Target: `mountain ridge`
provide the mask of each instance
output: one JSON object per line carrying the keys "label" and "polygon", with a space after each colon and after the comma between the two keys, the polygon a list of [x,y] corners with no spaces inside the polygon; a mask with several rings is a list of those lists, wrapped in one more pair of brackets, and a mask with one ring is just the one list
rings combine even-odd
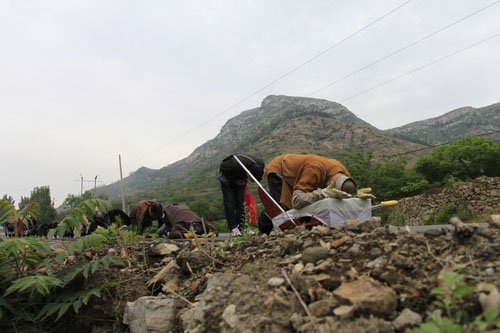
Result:
{"label": "mountain ridge", "polygon": [[[372,151],[375,161],[390,156],[401,155],[411,151],[416,151],[412,157],[416,158],[426,153],[425,148],[432,145],[423,140],[419,140],[412,127],[405,127],[419,122],[413,123],[389,130],[380,130],[359,118],[344,106],[338,103],[320,99],[279,95],[270,95],[263,100],[260,107],[245,110],[225,123],[216,136],[198,147],[187,157],[172,164],[156,170],[142,167],[124,179],[124,187],[131,201],[145,197],[178,201],[192,200],[193,196],[186,193],[196,193],[196,197],[213,194],[218,190],[219,185],[216,178],[220,161],[228,155],[239,152],[246,152],[262,157],[266,163],[274,157],[284,153],[311,153],[334,158],[343,161],[352,153]],[[117,198],[120,193],[119,182],[100,188],[100,192],[106,194],[111,198]],[[435,123],[440,124],[446,119],[456,119],[458,114],[455,110],[436,118]],[[460,112],[466,113],[469,108],[465,106]],[[447,118],[440,118],[451,113]]]}

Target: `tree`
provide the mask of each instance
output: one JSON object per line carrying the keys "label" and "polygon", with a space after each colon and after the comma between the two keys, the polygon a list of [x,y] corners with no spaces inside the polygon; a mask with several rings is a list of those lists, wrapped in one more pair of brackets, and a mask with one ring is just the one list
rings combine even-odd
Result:
{"label": "tree", "polygon": [[428,182],[424,179],[422,175],[411,169],[406,168],[408,158],[401,158],[397,160],[392,160],[388,159],[382,162],[374,162],[372,159],[373,155],[371,151],[367,153],[356,153],[349,156],[346,162],[346,166],[351,176],[356,182],[359,187],[371,187],[378,200],[387,200],[398,199],[402,197],[419,193],[428,186]]}
{"label": "tree", "polygon": [[52,223],[57,214],[50,196],[50,190],[48,186],[44,186],[40,187],[35,187],[32,191],[30,197],[30,202],[35,202],[39,204],[40,209],[40,213],[38,217],[38,221],[42,224],[47,224]]}
{"label": "tree", "polygon": [[458,140],[454,143],[433,149],[430,156],[419,159],[415,166],[415,170],[423,175],[429,183],[441,185],[446,183],[447,181],[455,179],[463,181],[467,181],[482,176],[500,176],[500,145],[486,139],[472,136]]}
{"label": "tree", "polygon": [[20,201],[18,205],[21,210],[27,206],[30,202],[30,198],[28,197],[21,196],[21,197]]}
{"label": "tree", "polygon": [[6,201],[13,205],[15,204],[15,201],[12,196],[8,196],[7,194],[4,194],[3,198],[1,199]]}
{"label": "tree", "polygon": [[372,170],[372,162],[373,152],[371,151],[366,153],[359,152],[349,155],[346,161],[345,165],[351,176],[356,182],[360,187],[364,187],[369,186],[370,178],[370,174]]}

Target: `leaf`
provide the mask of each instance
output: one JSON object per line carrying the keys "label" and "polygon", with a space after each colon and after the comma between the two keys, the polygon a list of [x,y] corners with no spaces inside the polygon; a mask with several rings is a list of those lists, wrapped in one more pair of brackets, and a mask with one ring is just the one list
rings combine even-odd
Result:
{"label": "leaf", "polygon": [[450,272],[446,272],[441,275],[448,288],[450,291],[454,289],[457,283],[463,280],[463,275],[457,273],[452,271],[448,271]]}
{"label": "leaf", "polygon": [[58,252],[56,255],[55,259],[58,264],[62,264],[64,262],[65,254],[64,252]]}
{"label": "leaf", "polygon": [[90,263],[88,263],[83,265],[83,269],[82,271],[83,275],[85,278],[86,280],[88,277],[91,266]]}
{"label": "leaf", "polygon": [[461,282],[453,291],[453,296],[457,298],[458,299],[462,299],[462,298],[471,294],[475,291],[475,288],[476,287],[467,285],[465,282]]}
{"label": "leaf", "polygon": [[48,317],[56,312],[60,309],[60,303],[49,303],[45,305],[40,312],[37,317],[38,318],[44,319]]}
{"label": "leaf", "polygon": [[93,273],[98,269],[100,262],[100,260],[93,260],[91,263],[91,273]]}
{"label": "leaf", "polygon": [[61,318],[62,315],[64,315],[71,305],[71,303],[64,303],[60,308],[57,316],[56,321]]}
{"label": "leaf", "polygon": [[72,305],[73,305],[73,309],[75,313],[78,313],[80,308],[83,304],[81,300],[79,300],[75,301]]}
{"label": "leaf", "polygon": [[23,292],[29,289],[32,295],[35,291],[44,296],[48,295],[49,289],[58,286],[62,286],[62,281],[55,277],[39,275],[34,276],[30,276],[21,278],[14,281],[10,287],[6,290],[5,295],[10,294],[14,292]]}
{"label": "leaf", "polygon": [[434,288],[431,290],[431,294],[436,295],[443,295],[441,296],[447,295],[447,292],[442,288],[436,287],[438,288]]}
{"label": "leaf", "polygon": [[498,308],[488,308],[484,311],[483,315],[485,319],[488,323],[492,323],[498,315],[499,315],[500,311]]}

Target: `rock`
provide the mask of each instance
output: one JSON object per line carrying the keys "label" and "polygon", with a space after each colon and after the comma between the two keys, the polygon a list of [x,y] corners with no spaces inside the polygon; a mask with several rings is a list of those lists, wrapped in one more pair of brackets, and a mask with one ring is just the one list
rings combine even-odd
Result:
{"label": "rock", "polygon": [[493,214],[495,215],[490,215],[488,221],[487,221],[488,223],[491,227],[500,228],[500,214]]}
{"label": "rock", "polygon": [[379,227],[380,227],[381,223],[381,217],[377,216],[376,216],[365,220],[360,223],[359,224],[359,228],[360,228],[362,232],[370,232],[374,230]]}
{"label": "rock", "polygon": [[315,267],[316,266],[312,263],[308,263],[305,265],[304,272],[308,273],[312,273],[314,271]]}
{"label": "rock", "polygon": [[203,323],[205,320],[205,315],[203,309],[202,311],[199,307],[195,307],[183,313],[180,317],[182,328],[186,331],[192,332],[199,324],[199,323]]}
{"label": "rock", "polygon": [[[481,292],[479,295],[479,301],[483,310],[483,311],[489,308],[500,308],[500,293],[497,288],[493,286],[493,287],[489,288],[489,294],[488,294]],[[486,288],[483,288],[483,291],[486,291]]]}
{"label": "rock", "polygon": [[414,312],[407,308],[405,308],[397,318],[392,322],[394,327],[398,330],[403,330],[407,328],[413,327],[421,324],[422,320],[422,318],[419,314]]}
{"label": "rock", "polygon": [[345,305],[342,305],[334,310],[333,313],[337,316],[343,319],[350,317],[354,312],[355,308],[353,305],[349,306]]}
{"label": "rock", "polygon": [[353,232],[358,232],[360,231],[360,227],[358,221],[354,220],[346,220],[344,226],[345,230]]}
{"label": "rock", "polygon": [[377,247],[370,249],[370,256],[374,257],[378,257],[382,255],[382,251]]}
{"label": "rock", "polygon": [[134,302],[128,302],[125,308],[123,320],[124,324],[129,326],[131,333],[162,332],[169,332],[173,330],[175,326],[175,318],[177,310],[178,300],[154,296],[146,296],[140,298]]}
{"label": "rock", "polygon": [[397,302],[397,296],[395,291],[391,288],[385,286],[379,282],[369,279],[358,279],[357,281],[342,283],[342,285],[334,291],[334,294],[342,299],[351,303],[358,310],[364,311],[376,315],[387,316],[396,310]]}
{"label": "rock", "polygon": [[359,256],[360,254],[360,245],[356,243],[347,251],[347,255],[352,258],[355,258]]}
{"label": "rock", "polygon": [[333,262],[332,264],[331,260],[327,259],[317,266],[314,269],[315,272],[324,272],[330,270],[333,266]]}
{"label": "rock", "polygon": [[293,267],[292,274],[296,273],[294,274],[302,274],[300,273],[304,272],[304,265],[302,263],[298,263]]}
{"label": "rock", "polygon": [[227,324],[233,329],[237,328],[240,324],[240,320],[239,317],[236,312],[236,306],[233,304],[229,304],[225,309],[222,315],[222,317]]}
{"label": "rock", "polygon": [[369,268],[373,268],[377,265],[382,265],[388,262],[387,261],[387,260],[382,257],[379,257],[374,260],[370,261],[366,266]]}
{"label": "rock", "polygon": [[336,299],[332,298],[328,298],[326,299],[317,301],[313,303],[309,304],[308,308],[312,315],[316,317],[322,317],[327,316],[332,314],[333,309],[339,305],[339,303]]}
{"label": "rock", "polygon": [[349,236],[346,235],[341,238],[333,241],[332,240],[331,244],[333,248],[337,248],[341,246],[347,241],[351,239]]}
{"label": "rock", "polygon": [[301,245],[300,241],[294,238],[285,238],[279,240],[280,254],[283,255],[289,254],[293,255],[297,253],[298,250],[300,250]]}
{"label": "rock", "polygon": [[278,287],[284,284],[285,280],[284,278],[278,277],[273,277],[268,280],[268,285],[272,287]]}
{"label": "rock", "polygon": [[328,256],[328,252],[329,251],[324,248],[320,247],[310,247],[303,251],[302,255],[302,259],[304,263],[315,263],[320,260],[324,259]]}
{"label": "rock", "polygon": [[164,243],[154,245],[151,250],[154,255],[169,255],[177,252],[180,250],[178,246],[174,244]]}
{"label": "rock", "polygon": [[454,226],[454,235],[459,239],[463,239],[471,237],[477,227],[478,226],[463,223],[458,217],[453,217],[450,219],[450,223]]}

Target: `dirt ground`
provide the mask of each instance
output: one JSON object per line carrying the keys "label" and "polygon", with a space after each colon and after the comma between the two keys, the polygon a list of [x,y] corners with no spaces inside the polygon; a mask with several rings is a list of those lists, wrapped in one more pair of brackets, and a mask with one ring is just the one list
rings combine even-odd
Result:
{"label": "dirt ground", "polygon": [[[178,300],[171,331],[178,332],[385,332],[404,331],[417,323],[397,324],[396,320],[405,309],[419,314],[424,323],[437,308],[430,291],[438,285],[438,274],[444,270],[452,270],[465,276],[465,280],[470,286],[485,283],[500,287],[500,228],[478,228],[469,233],[437,232],[422,234],[377,227],[376,223],[352,224],[336,229],[318,227],[308,230],[300,227],[274,236],[250,236],[218,243],[203,238],[190,241],[176,242],[169,240],[133,244],[125,249],[119,246],[80,253],[79,257],[88,259],[108,254],[121,256],[126,262],[98,272],[85,282],[86,289],[106,282],[113,283],[99,298],[94,297],[67,326],[77,328],[79,332],[127,332],[130,328],[122,322],[126,304],[143,296],[160,295]],[[478,316],[482,311],[477,292],[466,298],[463,306],[471,317]],[[168,265],[175,268],[162,275]]]}

